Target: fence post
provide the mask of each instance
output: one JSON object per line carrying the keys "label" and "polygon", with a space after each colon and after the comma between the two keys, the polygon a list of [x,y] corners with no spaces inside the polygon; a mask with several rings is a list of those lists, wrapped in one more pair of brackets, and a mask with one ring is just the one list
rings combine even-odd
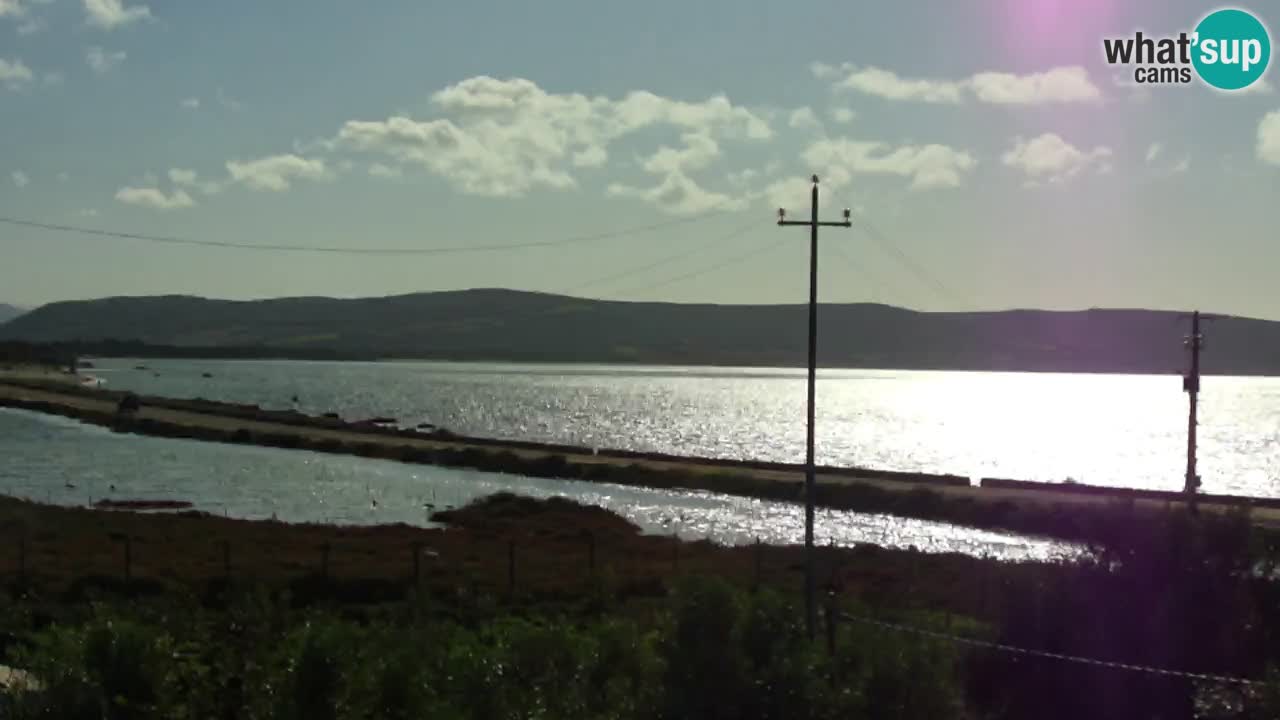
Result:
{"label": "fence post", "polygon": [[990,568],[989,564],[990,560],[983,558],[980,562],[980,617],[986,619],[989,615],[989,602]]}
{"label": "fence post", "polygon": [[25,587],[26,583],[26,568],[27,540],[24,534],[19,537],[18,548],[19,587]]}
{"label": "fence post", "polygon": [[827,594],[825,606],[826,624],[826,635],[828,655],[834,656],[836,652],[836,631],[837,615],[836,610],[835,595],[833,591],[829,590]]}
{"label": "fence post", "polygon": [[916,604],[916,597],[918,586],[920,555],[920,550],[913,545],[911,548],[911,558],[909,588],[907,602],[907,606],[914,607]]}
{"label": "fence post", "polygon": [[515,577],[516,569],[515,546],[514,540],[508,540],[508,589],[509,595],[514,596],[515,592]]}
{"label": "fence post", "polygon": [[412,546],[413,558],[412,566],[413,570],[413,580],[415,587],[420,586],[420,563],[422,551],[422,542],[414,542]]}
{"label": "fence post", "polygon": [[596,572],[596,545],[594,533],[588,530],[587,532],[588,550],[588,565],[590,577],[594,579]]}
{"label": "fence post", "polygon": [[763,547],[760,536],[757,536],[755,540],[754,555],[755,586],[758,590],[762,582],[762,559]]}

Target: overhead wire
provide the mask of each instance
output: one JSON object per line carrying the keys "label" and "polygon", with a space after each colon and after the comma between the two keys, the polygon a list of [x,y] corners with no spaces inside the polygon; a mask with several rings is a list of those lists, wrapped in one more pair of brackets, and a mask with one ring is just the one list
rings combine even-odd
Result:
{"label": "overhead wire", "polygon": [[115,231],[92,227],[47,223],[11,217],[0,216],[0,224],[41,230],[173,245],[208,247],[250,251],[316,253],[352,255],[425,255],[460,254],[553,247],[607,240],[696,222],[721,215],[727,211],[713,211],[697,215],[604,232],[547,240],[500,244],[478,244],[420,248],[404,247],[400,248],[378,247],[367,248],[335,246],[259,244]]}
{"label": "overhead wire", "polygon": [[[731,232],[721,235],[712,235],[707,242],[697,244],[691,249],[667,256],[655,261],[632,267],[603,277],[595,278],[567,287],[551,291],[536,291],[543,294],[558,296],[570,296],[584,288],[597,285],[640,274],[687,257],[738,237],[757,226],[758,222],[754,219],[748,224],[734,228]],[[563,312],[563,308],[536,307],[520,312],[508,312],[492,318],[506,323],[515,320],[530,319]],[[663,280],[658,285],[667,284],[668,280]]]}
{"label": "overhead wire", "polygon": [[646,292],[714,272],[745,261],[789,242],[791,238],[782,238],[733,256],[719,263],[652,283],[631,287],[617,292],[617,295],[628,296]]}
{"label": "overhead wire", "polygon": [[856,275],[881,297],[885,297],[885,288],[878,278],[856,263],[853,258],[846,250],[843,244],[839,242],[830,242],[823,245],[824,248],[833,248],[836,254],[850,271]]}
{"label": "overhead wire", "polygon": [[567,295],[580,291],[585,288],[599,285],[635,275],[670,264],[697,254],[721,243],[737,238],[758,224],[758,220],[752,219],[749,224],[736,228],[730,232],[722,235],[713,235],[705,242],[696,244],[691,248],[682,252],[667,256],[655,261],[642,265],[626,269],[620,272],[586,281],[557,292],[556,294]]}
{"label": "overhead wire", "polygon": [[901,265],[922,282],[930,286],[938,295],[944,299],[964,305],[970,304],[965,297],[909,256],[906,252],[897,245],[888,241],[876,226],[863,213],[859,213],[855,227],[860,227],[867,236],[882,250],[890,255]]}
{"label": "overhead wire", "polygon": [[[863,210],[851,209],[857,221],[852,224],[858,229],[882,251],[888,255],[918,280],[929,287],[936,295],[942,299],[962,305],[973,305],[970,298],[955,290],[937,276],[911,257],[900,245],[890,242]],[[845,207],[852,208],[853,206],[847,202],[848,198],[842,195],[841,199],[846,200]]]}

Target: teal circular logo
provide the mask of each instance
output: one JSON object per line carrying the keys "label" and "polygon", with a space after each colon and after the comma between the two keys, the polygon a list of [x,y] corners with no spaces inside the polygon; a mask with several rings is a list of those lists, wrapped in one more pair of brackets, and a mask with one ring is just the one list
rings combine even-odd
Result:
{"label": "teal circular logo", "polygon": [[1271,45],[1266,27],[1250,13],[1239,9],[1220,9],[1206,16],[1196,27],[1192,59],[1196,71],[1205,82],[1218,89],[1230,91],[1244,89],[1260,79],[1269,64]]}

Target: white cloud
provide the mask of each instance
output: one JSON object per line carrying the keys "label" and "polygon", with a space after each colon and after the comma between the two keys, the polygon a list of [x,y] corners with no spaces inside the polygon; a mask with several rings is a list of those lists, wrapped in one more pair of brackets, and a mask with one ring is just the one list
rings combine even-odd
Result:
{"label": "white cloud", "polygon": [[196,171],[185,169],[173,168],[168,171],[168,177],[173,184],[181,186],[194,186],[197,182],[197,175]]}
{"label": "white cloud", "polygon": [[1157,142],[1151,144],[1148,148],[1146,153],[1145,160],[1148,165],[1155,161],[1162,151],[1162,145]]}
{"label": "white cloud", "polygon": [[602,146],[590,146],[573,154],[572,161],[573,165],[577,167],[601,167],[608,161],[608,153]]}
{"label": "white cloud", "polygon": [[731,172],[727,175],[727,179],[730,185],[737,187],[742,187],[747,185],[760,175],[759,171],[751,168],[747,168],[742,170]]}
{"label": "white cloud", "polygon": [[100,28],[109,30],[151,18],[150,8],[144,5],[125,6],[122,0],[82,0],[89,24]]}
{"label": "white cloud", "polygon": [[64,171],[65,172],[60,172],[56,175],[56,179],[60,182],[64,183],[69,181],[70,177],[68,173]]}
{"label": "white cloud", "polygon": [[381,163],[374,163],[368,167],[368,173],[370,176],[386,178],[396,178],[401,177],[402,171],[400,168],[386,165]]}
{"label": "white cloud", "polygon": [[817,129],[822,127],[821,123],[814,112],[810,107],[802,107],[793,111],[790,115],[788,121],[789,128],[797,129]]}
{"label": "white cloud", "polygon": [[107,52],[100,47],[91,47],[86,50],[86,62],[95,74],[104,74],[124,61],[127,57],[126,52],[122,51]]}
{"label": "white cloud", "polygon": [[1014,147],[1002,155],[1004,165],[1021,170],[1032,183],[1046,182],[1053,183],[1067,180],[1092,167],[1104,174],[1110,170],[1111,149],[1101,145],[1088,151],[1082,151],[1069,143],[1055,133],[1046,133],[1030,140],[1020,137],[1015,139]]}
{"label": "white cloud", "polygon": [[804,152],[802,156],[808,166],[814,168],[826,168],[822,182],[842,184],[849,174],[887,174],[911,178],[910,188],[919,190],[960,186],[964,175],[976,166],[977,161],[970,153],[939,144],[891,146],[887,143],[844,139],[824,139],[811,144]]}
{"label": "white cloud", "polygon": [[184,189],[178,189],[167,195],[159,189],[151,187],[143,188],[121,187],[114,198],[121,203],[161,210],[167,210],[189,208],[196,204]]}
{"label": "white cloud", "polygon": [[1055,67],[1047,71],[1022,75],[1003,72],[980,72],[962,80],[904,78],[891,71],[875,67],[859,67],[847,64],[818,77],[841,76],[834,84],[835,89],[859,92],[890,100],[945,104],[957,104],[970,97],[982,103],[1008,105],[1036,105],[1056,103],[1093,102],[1102,99],[1101,91],[1092,83],[1084,67],[1074,66]]}
{"label": "white cloud", "polygon": [[30,182],[29,177],[21,170],[11,172],[11,179],[18,188],[25,188]]}
{"label": "white cloud", "polygon": [[[772,137],[772,131],[765,119],[719,95],[697,103],[671,99],[644,92],[633,92],[619,99],[578,94],[549,93],[525,78],[499,79],[479,75],[435,92],[431,101],[442,116],[421,120],[401,115],[373,121],[353,120],[344,124],[334,139],[320,144],[329,148],[383,154],[402,164],[419,165],[444,178],[461,192],[492,197],[519,197],[535,189],[569,189],[577,186],[572,169],[603,166],[609,158],[608,146],[617,139],[645,128],[665,128],[711,140],[760,140]],[[689,187],[677,177],[663,197]],[[650,161],[663,163],[680,150]]]}
{"label": "white cloud", "polygon": [[[209,181],[202,181],[196,171],[182,168],[170,168],[167,173],[168,181],[174,186],[180,188],[187,188],[199,191],[206,195],[216,194],[222,190],[220,183]],[[157,183],[157,179],[149,173],[145,182],[153,185]]]}
{"label": "white cloud", "polygon": [[180,103],[180,107],[187,109],[198,109],[200,106],[200,99],[195,97],[183,99]]}
{"label": "white cloud", "polygon": [[735,209],[744,206],[744,200],[725,194],[706,190],[688,176],[689,172],[706,168],[720,156],[721,152],[717,142],[704,133],[687,133],[682,136],[685,147],[679,149],[663,146],[641,164],[643,171],[663,177],[656,185],[648,188],[641,188],[615,183],[607,187],[607,193],[614,196],[636,197],[670,214],[691,214],[714,209]]}
{"label": "white cloud", "polygon": [[1189,171],[1190,163],[1190,156],[1186,155],[1169,171],[1173,174],[1183,174]]}
{"label": "white cloud", "polygon": [[818,62],[813,62],[810,66],[811,73],[817,78],[822,79],[827,79],[833,77],[838,73],[839,69],[829,64]]}
{"label": "white cloud", "polygon": [[322,180],[329,176],[324,160],[307,158],[292,154],[283,154],[256,159],[246,162],[230,161],[225,164],[233,180],[254,190],[279,192],[289,189],[294,179],[313,180]]}
{"label": "white cloud", "polygon": [[1257,157],[1264,163],[1280,166],[1280,109],[1268,114],[1260,121],[1257,133]]}
{"label": "white cloud", "polygon": [[670,214],[677,215],[686,215],[715,210],[733,210],[745,207],[745,200],[702,188],[682,172],[677,170],[666,175],[660,183],[650,188],[639,188],[615,183],[608,186],[607,194],[613,196],[638,198]]}
{"label": "white cloud", "polygon": [[[23,37],[34,34],[45,28],[46,24],[42,18],[32,15],[22,0],[0,0],[0,19],[6,18],[21,22],[16,26],[16,32]],[[41,4],[45,4],[45,0],[37,0]]]}
{"label": "white cloud", "polygon": [[958,82],[916,79],[905,79],[890,71],[873,67],[865,68],[850,68],[845,77],[835,84],[835,88],[860,92],[892,100],[915,101],[930,103],[958,103],[962,100],[963,83]]}
{"label": "white cloud", "polygon": [[[802,206],[808,208],[812,185],[811,181],[803,177],[796,175],[777,180],[769,184],[760,194],[769,202],[770,206],[780,208],[797,208]],[[847,173],[843,175],[838,174],[834,177],[829,177],[822,182],[821,187],[829,191],[839,190],[848,184],[848,177]]]}
{"label": "white cloud", "polygon": [[856,115],[854,111],[848,108],[842,108],[836,108],[831,111],[831,117],[836,123],[843,124],[851,123]]}
{"label": "white cloud", "polygon": [[680,150],[664,146],[642,164],[644,171],[657,174],[666,174],[703,169],[721,154],[719,146],[713,139],[703,134],[689,133],[681,137],[686,146]]}
{"label": "white cloud", "polygon": [[996,104],[1032,105],[1056,103],[1093,102],[1101,100],[1101,92],[1091,81],[1086,70],[1081,66],[1056,67],[1046,72],[1017,75],[1009,73],[989,72],[978,73],[969,80],[969,85],[979,101]]}
{"label": "white cloud", "polygon": [[18,89],[33,80],[33,72],[20,60],[6,60],[0,57],[0,85],[10,89]]}

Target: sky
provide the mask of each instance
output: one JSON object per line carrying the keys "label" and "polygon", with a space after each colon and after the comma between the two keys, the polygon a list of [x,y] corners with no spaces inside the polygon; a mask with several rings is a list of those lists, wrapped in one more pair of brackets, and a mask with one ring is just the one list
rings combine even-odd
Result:
{"label": "sky", "polygon": [[[776,226],[776,208],[807,218],[811,174],[820,175],[822,219],[836,220],[850,206],[854,227],[821,231],[819,297],[828,302],[878,302],[926,310],[1129,307],[1208,311],[1280,319],[1274,269],[1280,266],[1280,98],[1274,68],[1248,91],[1226,94],[1200,84],[1137,86],[1130,70],[1105,64],[1103,38],[1186,31],[1218,4],[1163,0],[993,0],[989,2],[800,0],[791,3],[556,0],[534,3],[298,0],[195,2],[168,0],[0,0],[0,218],[209,243],[185,246],[0,223],[0,301],[24,305],[116,295],[188,294],[237,299],[308,295],[348,297],[499,286],[615,299],[732,303],[787,303],[807,300],[808,232]],[[367,249],[423,249],[533,244],[520,249],[386,255],[227,248],[215,243]],[[1264,22],[1280,23],[1280,11],[1259,2],[1252,8]]]}

